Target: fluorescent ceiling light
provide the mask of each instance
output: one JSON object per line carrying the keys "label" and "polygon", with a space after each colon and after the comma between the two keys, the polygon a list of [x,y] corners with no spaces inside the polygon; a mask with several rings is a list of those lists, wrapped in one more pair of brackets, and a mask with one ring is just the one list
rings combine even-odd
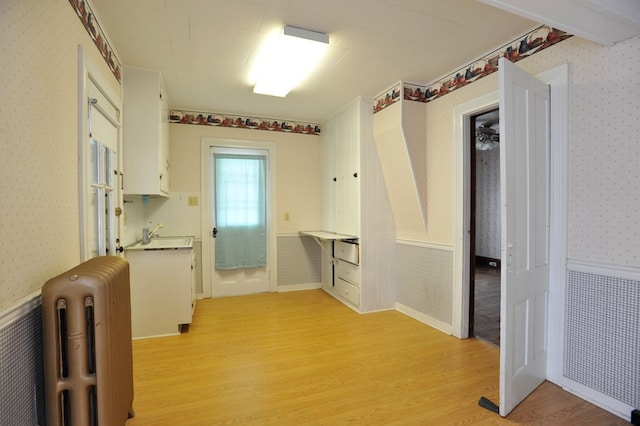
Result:
{"label": "fluorescent ceiling light", "polygon": [[285,97],[291,89],[303,81],[318,64],[328,47],[329,38],[327,34],[312,31],[285,25],[276,44],[271,47],[271,51],[264,54],[265,59],[253,90],[255,93],[281,97]]}

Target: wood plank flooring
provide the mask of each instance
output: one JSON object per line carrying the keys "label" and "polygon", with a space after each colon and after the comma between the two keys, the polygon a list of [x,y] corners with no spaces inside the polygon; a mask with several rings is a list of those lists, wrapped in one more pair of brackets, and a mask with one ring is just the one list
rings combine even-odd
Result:
{"label": "wood plank flooring", "polygon": [[358,314],[320,290],[298,292],[265,294],[198,301],[193,324],[180,336],[134,341],[135,417],[127,421],[127,426],[146,425],[497,425],[505,424],[586,425],[624,425],[628,423],[547,383],[539,388],[506,419],[478,406],[477,402],[481,395],[498,402],[499,349],[478,339],[460,340],[437,331],[396,311]]}

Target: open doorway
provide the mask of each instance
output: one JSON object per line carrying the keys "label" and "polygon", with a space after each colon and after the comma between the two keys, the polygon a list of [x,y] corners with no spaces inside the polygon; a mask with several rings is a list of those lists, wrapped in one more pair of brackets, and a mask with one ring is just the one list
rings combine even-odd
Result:
{"label": "open doorway", "polygon": [[470,216],[469,277],[469,336],[475,336],[498,346],[500,345],[500,248],[501,229],[500,190],[500,172],[499,109],[497,108],[470,117],[470,140],[468,145],[470,152]]}
{"label": "open doorway", "polygon": [[[534,387],[541,376],[564,387],[563,364],[564,321],[566,276],[567,209],[568,75],[568,66],[565,64],[539,74],[537,78],[550,86],[550,117],[548,130],[536,133],[550,135],[548,165],[535,167],[548,173],[539,173],[537,177],[548,177],[549,183],[535,188],[549,188],[549,231],[548,260],[549,270],[547,306],[543,302],[534,310],[521,309],[530,302],[517,304],[513,299],[511,272],[505,264],[501,265],[501,306],[500,377],[500,414],[504,416],[514,407],[513,403],[524,398],[513,383],[528,375]],[[518,85],[500,83],[500,89],[458,105],[454,109],[454,118],[456,169],[456,243],[454,247],[454,295],[453,335],[460,338],[469,337],[470,305],[469,283],[470,223],[470,139],[475,130],[470,127],[470,117],[496,108],[500,103],[501,150],[505,152],[501,156],[501,163],[513,176],[515,164],[507,154],[505,147],[515,148],[506,143],[513,138],[514,129],[526,129],[524,125],[518,126],[513,116],[513,93],[503,94],[507,85],[512,89]],[[503,218],[513,218],[511,225],[528,223],[508,214],[516,212],[508,207],[516,204],[508,200],[502,203],[502,215],[501,259],[512,259],[518,243],[512,241],[507,221]],[[516,367],[513,363],[516,359],[529,363],[524,357],[535,352],[521,349],[529,346],[522,342],[523,337],[546,336],[530,343],[540,342],[546,345],[546,353],[539,356],[539,362]],[[519,182],[508,178],[501,181],[501,189],[512,195]],[[535,311],[544,322],[520,321]],[[519,374],[531,370],[530,366],[539,371],[523,375]],[[535,325],[536,329],[532,331],[524,328],[528,325]],[[530,170],[530,166],[518,166],[520,170]],[[530,391],[531,386],[522,386],[526,393]],[[527,157],[520,151],[516,159]],[[526,190],[519,190],[516,194],[528,194]],[[512,376],[515,371],[520,375],[517,379]],[[513,330],[516,322],[520,330]],[[541,219],[545,215],[532,215]],[[513,289],[519,292],[522,286]],[[523,172],[519,177],[526,176]]]}

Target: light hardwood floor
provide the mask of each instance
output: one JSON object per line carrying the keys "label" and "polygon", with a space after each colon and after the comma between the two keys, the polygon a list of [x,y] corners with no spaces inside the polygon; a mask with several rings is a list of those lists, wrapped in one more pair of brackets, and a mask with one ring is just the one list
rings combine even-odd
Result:
{"label": "light hardwood floor", "polygon": [[541,386],[506,419],[478,406],[477,401],[482,396],[498,401],[499,349],[477,339],[460,340],[433,329],[396,311],[358,314],[320,290],[287,293],[276,293],[198,301],[193,323],[188,332],[179,336],[134,341],[135,418],[127,420],[127,426],[148,425],[478,425],[521,424],[570,425],[624,425],[628,423],[547,383]]}

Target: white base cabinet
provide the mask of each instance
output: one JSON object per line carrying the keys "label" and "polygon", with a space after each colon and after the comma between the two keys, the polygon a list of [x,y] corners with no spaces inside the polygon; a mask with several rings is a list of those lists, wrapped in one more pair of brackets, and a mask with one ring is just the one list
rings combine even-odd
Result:
{"label": "white base cabinet", "polygon": [[332,286],[324,289],[328,292],[357,310],[360,305],[360,289],[361,277],[359,261],[360,257],[360,245],[354,241],[335,240],[333,243],[333,251],[334,255],[333,266],[333,281]]}
{"label": "white base cabinet", "polygon": [[191,324],[194,301],[192,293],[193,283],[195,276],[193,271],[194,259],[194,249],[170,249],[168,250],[125,250],[125,256],[130,264],[131,309],[132,327],[132,335],[133,339],[175,335],[180,334],[181,324]]}

